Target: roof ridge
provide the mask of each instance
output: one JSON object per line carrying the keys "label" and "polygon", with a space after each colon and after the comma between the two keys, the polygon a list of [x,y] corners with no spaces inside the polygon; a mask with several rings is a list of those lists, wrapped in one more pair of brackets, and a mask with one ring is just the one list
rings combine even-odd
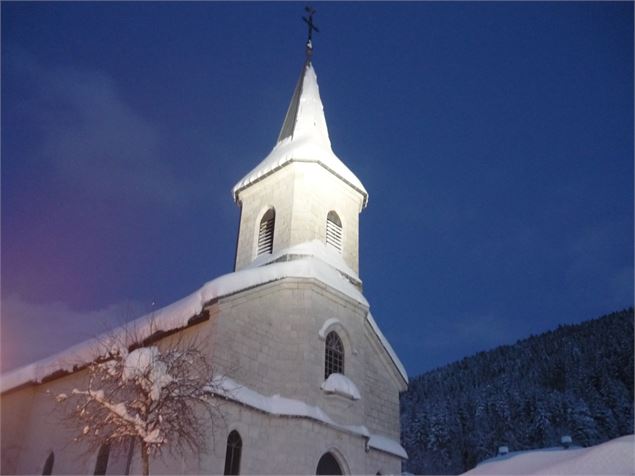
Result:
{"label": "roof ridge", "polygon": [[293,137],[299,106],[300,98],[302,94],[305,74],[310,64],[310,59],[307,59],[303,65],[302,70],[295,87],[284,121],[277,140],[277,144],[288,137]]}

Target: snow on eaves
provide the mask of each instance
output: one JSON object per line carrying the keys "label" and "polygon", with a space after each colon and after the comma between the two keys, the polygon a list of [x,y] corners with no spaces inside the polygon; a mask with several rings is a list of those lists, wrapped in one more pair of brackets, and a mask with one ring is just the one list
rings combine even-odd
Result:
{"label": "snow on eaves", "polygon": [[[313,241],[292,247],[270,256],[269,260],[265,259],[245,269],[218,277],[188,296],[154,312],[143,316],[119,328],[73,346],[59,353],[7,373],[0,376],[0,394],[30,382],[38,383],[57,372],[70,372],[106,354],[111,348],[113,343],[126,341],[126,336],[133,336],[140,341],[158,332],[166,332],[186,327],[191,318],[200,314],[206,303],[218,298],[236,293],[249,288],[285,278],[314,278],[367,307],[370,305],[358,288],[341,274],[357,276],[343,261],[340,256],[334,256],[321,242]],[[408,383],[408,377],[404,367],[369,312],[367,318],[373,330],[388,353],[402,377]],[[291,261],[270,262],[283,255],[292,255],[301,256]]]}
{"label": "snow on eaves", "polygon": [[255,268],[268,264],[277,262],[283,259],[283,257],[290,257],[294,259],[306,257],[312,257],[317,258],[335,268],[351,280],[355,284],[361,284],[361,280],[356,272],[346,264],[341,254],[331,247],[326,246],[324,242],[316,239],[292,246],[276,252],[272,254],[264,254],[260,255],[251,263],[246,268]]}
{"label": "snow on eaves", "polygon": [[266,396],[244,386],[227,377],[217,377],[213,383],[211,391],[221,396],[272,415],[294,417],[302,417],[318,421],[335,428],[368,439],[368,446],[400,457],[404,459],[408,457],[403,447],[396,441],[386,436],[371,434],[365,426],[347,425],[336,422],[325,413],[320,407],[311,405],[299,400],[283,397],[279,395]]}
{"label": "snow on eaves", "polygon": [[128,336],[134,336],[137,341],[142,340],[158,332],[164,332],[186,327],[191,318],[201,313],[205,304],[215,299],[232,294],[256,286],[286,278],[314,278],[367,307],[368,303],[359,290],[330,265],[310,255],[300,259],[269,264],[269,265],[246,269],[221,276],[207,283],[198,290],[186,297],[152,313],[143,316],[115,330],[78,344],[52,356],[7,373],[0,377],[0,392],[4,392],[29,382],[39,382],[59,371],[70,372],[108,353],[114,343],[127,341]]}
{"label": "snow on eaves", "polygon": [[381,435],[373,434],[369,436],[370,438],[368,443],[369,447],[384,451],[385,452],[399,456],[404,459],[408,458],[407,454],[405,450],[400,444],[400,443],[390,438]]}
{"label": "snow on eaves", "polygon": [[407,373],[404,366],[398,358],[396,353],[388,341],[379,328],[378,324],[375,321],[370,312],[368,312],[366,317],[369,323],[377,336],[388,353],[399,372],[407,384],[409,382]]}
{"label": "snow on eaves", "polygon": [[364,196],[364,207],[368,199],[368,193],[361,182],[349,168],[336,156],[331,147],[325,144],[312,141],[311,138],[294,138],[290,137],[278,143],[265,159],[254,168],[233,187],[232,192],[235,199],[240,191],[286,165],[293,162],[299,162],[318,163],[354,188]]}

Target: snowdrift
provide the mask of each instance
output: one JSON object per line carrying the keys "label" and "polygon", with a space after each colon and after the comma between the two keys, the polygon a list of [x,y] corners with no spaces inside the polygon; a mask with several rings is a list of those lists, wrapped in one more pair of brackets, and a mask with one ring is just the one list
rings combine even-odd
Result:
{"label": "snowdrift", "polygon": [[634,434],[617,438],[593,447],[569,449],[555,448],[510,453],[505,456],[496,457],[482,462],[475,468],[463,474],[466,475],[506,475],[527,474],[560,475],[635,475],[634,444]]}

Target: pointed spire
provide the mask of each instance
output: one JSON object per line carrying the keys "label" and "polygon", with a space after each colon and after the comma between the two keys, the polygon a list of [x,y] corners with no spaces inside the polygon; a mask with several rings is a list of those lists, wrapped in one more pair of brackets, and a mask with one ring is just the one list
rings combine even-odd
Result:
{"label": "pointed spire", "polygon": [[274,172],[288,163],[296,161],[318,163],[363,195],[363,206],[367,206],[368,194],[361,182],[335,154],[332,149],[315,71],[311,62],[312,50],[312,31],[318,31],[312,21],[314,10],[307,6],[308,18],[302,17],[309,27],[306,48],[307,55],[304,63],[275,146],[267,157],[234,186],[233,191],[234,198],[238,201],[238,192]]}
{"label": "pointed spire", "polygon": [[309,61],[307,60],[303,66],[303,70],[297,82],[282,127],[277,140],[278,143],[288,137],[292,137],[298,113],[300,97],[302,93],[304,78]]}
{"label": "pointed spire", "polygon": [[315,70],[308,58],[304,65],[299,79],[297,83],[276,143],[279,143],[288,138],[294,138],[306,136],[330,146],[330,140],[322,103],[319,92]]}
{"label": "pointed spire", "polygon": [[295,89],[280,133],[276,145],[267,157],[236,184],[233,190],[234,198],[238,200],[238,193],[245,188],[274,172],[288,163],[295,161],[319,163],[332,173],[350,185],[364,196],[364,207],[367,202],[368,194],[361,182],[355,175],[335,154],[332,149],[322,103],[319,93],[316,74],[311,62],[307,60],[304,64],[303,69]]}
{"label": "pointed spire", "polygon": [[[278,137],[278,143],[287,138],[294,136],[299,117],[298,114],[301,109],[300,104],[300,100],[310,103],[302,108],[310,111],[315,115],[320,115],[320,111],[324,111],[320,100],[316,76],[311,64],[311,60],[313,53],[312,37],[313,31],[319,32],[319,30],[313,21],[313,16],[317,11],[309,5],[305,7],[308,18],[303,16],[302,19],[307,24],[306,59],[299,79],[296,85],[282,128]],[[328,140],[328,133],[326,129],[326,122],[324,118],[323,112],[321,112],[321,118],[316,118],[323,126],[327,142]],[[306,88],[306,94],[302,93]]]}

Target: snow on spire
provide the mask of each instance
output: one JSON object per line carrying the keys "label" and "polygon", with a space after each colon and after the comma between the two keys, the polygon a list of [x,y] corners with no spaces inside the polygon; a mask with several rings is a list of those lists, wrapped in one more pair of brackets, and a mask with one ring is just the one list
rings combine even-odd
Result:
{"label": "snow on spire", "polygon": [[234,200],[238,200],[238,193],[252,183],[257,181],[292,161],[315,162],[320,164],[355,189],[364,196],[364,207],[367,203],[368,194],[361,182],[355,175],[335,154],[332,149],[316,76],[311,60],[307,58],[296,86],[275,147],[267,157],[236,184],[233,189]]}
{"label": "snow on spire", "polygon": [[238,193],[251,184],[269,175],[290,162],[313,162],[321,165],[363,195],[363,207],[367,204],[368,194],[361,182],[335,154],[332,149],[315,71],[311,62],[313,53],[312,34],[319,31],[312,20],[316,11],[313,7],[306,6],[307,17],[301,17],[307,25],[306,58],[275,146],[267,157],[236,184],[232,190],[235,201],[238,201]]}
{"label": "snow on spire", "polygon": [[322,104],[319,93],[316,74],[310,60],[307,60],[303,67],[303,71],[298,81],[281,130],[278,139],[278,143],[289,137],[293,138],[298,137],[306,136],[321,142],[330,147],[330,141]]}

